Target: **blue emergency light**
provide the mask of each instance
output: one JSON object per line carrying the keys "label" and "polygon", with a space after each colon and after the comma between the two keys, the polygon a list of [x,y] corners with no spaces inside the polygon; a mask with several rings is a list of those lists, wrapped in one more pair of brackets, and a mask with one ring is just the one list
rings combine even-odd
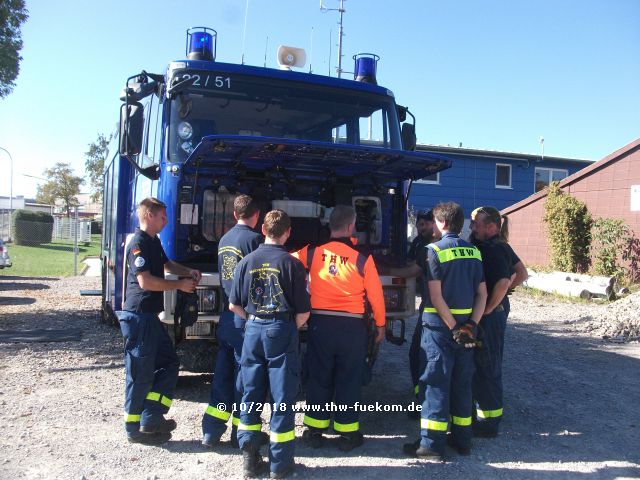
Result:
{"label": "blue emergency light", "polygon": [[360,53],[353,56],[355,64],[354,69],[354,80],[377,85],[376,75],[377,63],[380,58],[378,55],[369,53]]}
{"label": "blue emergency light", "polygon": [[214,30],[207,27],[193,27],[187,30],[187,43],[186,48],[187,58],[190,60],[200,60],[211,61],[215,60],[217,39],[217,32]]}

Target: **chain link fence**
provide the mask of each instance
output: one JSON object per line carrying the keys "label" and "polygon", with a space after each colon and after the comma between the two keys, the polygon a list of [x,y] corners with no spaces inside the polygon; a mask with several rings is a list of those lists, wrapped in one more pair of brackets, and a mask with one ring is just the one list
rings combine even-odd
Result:
{"label": "chain link fence", "polygon": [[[7,246],[15,267],[26,261],[34,262],[42,255],[42,261],[63,262],[68,265],[73,265],[73,274],[78,275],[79,263],[86,255],[95,255],[94,251],[100,243],[100,229],[96,229],[96,224],[92,220],[74,215],[70,217],[54,216],[44,212],[21,210],[14,211],[13,219],[8,210],[0,210],[0,236]],[[22,259],[16,258],[22,252],[26,258]]]}

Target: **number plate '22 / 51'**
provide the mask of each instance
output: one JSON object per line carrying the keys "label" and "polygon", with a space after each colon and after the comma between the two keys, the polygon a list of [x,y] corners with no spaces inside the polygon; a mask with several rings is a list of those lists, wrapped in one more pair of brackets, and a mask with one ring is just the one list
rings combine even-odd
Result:
{"label": "number plate '22 / 51'", "polygon": [[202,73],[195,74],[184,73],[180,75],[180,80],[194,79],[191,85],[193,87],[199,88],[222,89],[231,89],[231,77]]}

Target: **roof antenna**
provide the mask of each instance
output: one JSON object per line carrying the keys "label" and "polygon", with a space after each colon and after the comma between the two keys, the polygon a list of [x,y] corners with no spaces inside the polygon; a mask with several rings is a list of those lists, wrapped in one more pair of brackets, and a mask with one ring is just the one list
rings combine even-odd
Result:
{"label": "roof antenna", "polygon": [[246,0],[245,15],[243,32],[242,45],[242,49],[241,64],[244,65],[244,57],[245,47],[246,33],[248,14],[249,4],[249,0]]}
{"label": "roof antenna", "polygon": [[311,27],[311,44],[309,60],[309,73],[312,73],[312,64],[313,46],[313,39],[314,29],[315,28]]}
{"label": "roof antenna", "polygon": [[544,137],[540,136],[539,142],[541,145],[541,162],[544,161]]}
{"label": "roof antenna", "polygon": [[342,53],[343,35],[344,37],[343,28],[343,14],[345,13],[344,4],[344,0],[340,0],[340,7],[336,9],[327,8],[324,4],[322,0],[320,0],[320,10],[324,13],[330,11],[338,11],[340,15],[340,18],[338,23],[339,27],[338,34],[338,48],[339,46],[338,58],[337,77],[340,78],[343,71],[342,68],[342,59],[343,55]]}
{"label": "roof antenna", "polygon": [[268,46],[269,36],[267,36],[266,39],[265,45],[264,62],[264,66],[266,69],[267,63],[267,50]]}

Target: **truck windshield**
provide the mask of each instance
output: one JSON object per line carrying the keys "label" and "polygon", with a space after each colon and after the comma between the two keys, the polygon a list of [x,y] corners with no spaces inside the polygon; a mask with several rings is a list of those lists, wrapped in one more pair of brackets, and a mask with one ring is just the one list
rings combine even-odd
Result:
{"label": "truck windshield", "polygon": [[401,149],[401,143],[394,99],[390,96],[290,81],[206,72],[179,72],[178,78],[197,77],[192,85],[172,100],[170,116],[169,147],[169,161],[183,161],[204,136],[216,134],[267,137],[327,142],[352,145],[374,145],[386,148]]}

